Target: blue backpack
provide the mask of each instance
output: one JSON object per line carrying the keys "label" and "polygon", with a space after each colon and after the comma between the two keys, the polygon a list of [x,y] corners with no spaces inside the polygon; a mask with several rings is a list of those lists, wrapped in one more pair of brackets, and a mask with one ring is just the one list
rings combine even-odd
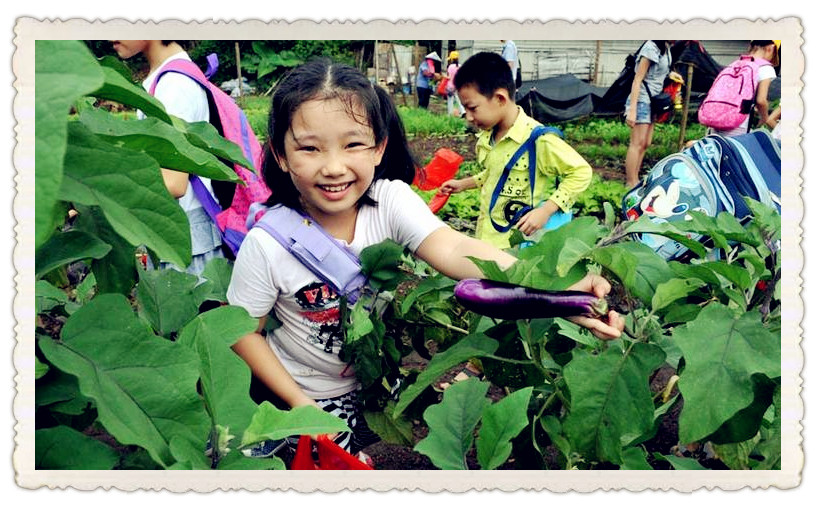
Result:
{"label": "blue backpack", "polygon": [[[743,198],[746,196],[781,211],[781,155],[779,146],[766,130],[757,130],[737,137],[707,136],[683,151],[669,155],[657,163],[643,180],[622,198],[622,213],[624,220],[635,220],[646,215],[653,223],[660,224],[690,218],[689,212],[696,211],[713,218],[722,212],[728,212],[744,222],[750,217],[751,213]],[[667,260],[687,260],[694,253],[680,243],[660,235],[643,233],[634,235],[635,239],[647,245]],[[698,234],[688,234],[692,239],[702,242],[707,236]]]}
{"label": "blue backpack", "polygon": [[[532,131],[529,137],[512,156],[506,165],[491,196],[489,208],[489,212],[492,212],[508,178],[511,170],[524,153],[529,153],[529,185],[532,199],[534,196],[535,181],[537,175],[536,142],[539,137],[548,133],[554,133],[563,139],[563,133],[557,128],[548,126],[538,125]],[[522,216],[534,208],[533,204],[527,205],[517,201],[510,201],[507,205],[507,209],[511,206],[519,207],[513,212],[507,212],[505,216],[508,221],[506,225],[500,225],[489,216],[493,226],[499,233],[506,233],[519,221]]]}

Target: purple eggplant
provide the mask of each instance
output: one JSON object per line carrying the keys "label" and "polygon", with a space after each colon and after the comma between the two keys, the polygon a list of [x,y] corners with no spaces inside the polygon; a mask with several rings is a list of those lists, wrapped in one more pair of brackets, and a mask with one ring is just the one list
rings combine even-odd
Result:
{"label": "purple eggplant", "polygon": [[456,284],[454,291],[455,297],[467,309],[482,315],[498,319],[512,320],[523,319],[580,316],[597,317],[605,316],[609,309],[606,300],[589,293],[577,291],[555,291],[543,290],[483,279],[465,279]]}

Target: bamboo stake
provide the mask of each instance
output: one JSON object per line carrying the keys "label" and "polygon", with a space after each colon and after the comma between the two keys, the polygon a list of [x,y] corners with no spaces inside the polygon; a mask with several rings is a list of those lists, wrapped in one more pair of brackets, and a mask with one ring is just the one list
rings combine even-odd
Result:
{"label": "bamboo stake", "polygon": [[403,84],[403,76],[395,50],[394,46],[391,42],[390,47],[393,59],[394,59],[396,68],[396,72],[398,77],[399,88],[401,92],[403,103],[406,107],[407,103],[406,95],[404,91]]}
{"label": "bamboo stake", "polygon": [[688,63],[685,100],[684,100],[682,117],[680,131],[680,135],[677,148],[682,149],[685,142],[685,134],[687,126],[689,108],[691,91],[693,79],[693,72],[694,66],[692,63]]}

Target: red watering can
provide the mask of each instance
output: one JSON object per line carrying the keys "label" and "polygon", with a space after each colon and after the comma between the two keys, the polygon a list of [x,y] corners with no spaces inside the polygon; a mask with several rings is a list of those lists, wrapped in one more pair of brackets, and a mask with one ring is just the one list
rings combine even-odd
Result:
{"label": "red watering can", "polygon": [[[414,184],[422,190],[432,190],[438,188],[447,181],[455,177],[459,166],[464,160],[458,153],[446,148],[442,148],[437,150],[432,159],[423,170],[423,180],[422,182],[417,174]],[[438,192],[430,201],[428,205],[431,211],[435,214],[442,208],[449,198],[449,194],[445,194]]]}
{"label": "red watering can", "polygon": [[438,149],[432,159],[424,168],[423,173],[423,180],[419,180],[419,175],[416,175],[414,185],[425,191],[432,190],[438,188],[445,182],[455,177],[459,166],[463,162],[464,158],[452,150],[445,148]]}
{"label": "red watering can", "polygon": [[313,441],[310,436],[304,435],[300,437],[294,458],[291,465],[291,470],[373,470],[373,468],[358,459],[333,442],[325,435],[319,435],[316,440],[318,456],[318,462],[314,460],[312,452]]}

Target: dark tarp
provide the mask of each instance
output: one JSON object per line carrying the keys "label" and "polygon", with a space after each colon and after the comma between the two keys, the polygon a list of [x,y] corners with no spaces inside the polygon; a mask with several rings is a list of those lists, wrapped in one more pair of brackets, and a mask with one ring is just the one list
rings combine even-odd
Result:
{"label": "dark tarp", "polygon": [[542,123],[551,123],[575,119],[592,114],[599,100],[606,92],[606,88],[593,86],[571,74],[566,74],[541,80],[523,82],[516,95],[516,101],[526,113]]}
{"label": "dark tarp", "polygon": [[[524,82],[516,95],[516,100],[526,113],[542,123],[551,123],[576,119],[591,115],[602,116],[623,115],[625,102],[630,92],[633,76],[632,69],[624,68],[612,85],[607,88],[596,87],[585,82],[570,74],[562,75],[541,80]],[[723,67],[708,54],[699,41],[687,40],[677,42],[671,47],[672,69],[678,72],[686,81],[688,76],[688,65],[693,64],[692,90],[690,100],[690,108],[695,109],[704,98],[714,80]],[[770,86],[769,100],[780,98],[780,78],[776,78]],[[685,96],[685,86],[682,92]]]}

